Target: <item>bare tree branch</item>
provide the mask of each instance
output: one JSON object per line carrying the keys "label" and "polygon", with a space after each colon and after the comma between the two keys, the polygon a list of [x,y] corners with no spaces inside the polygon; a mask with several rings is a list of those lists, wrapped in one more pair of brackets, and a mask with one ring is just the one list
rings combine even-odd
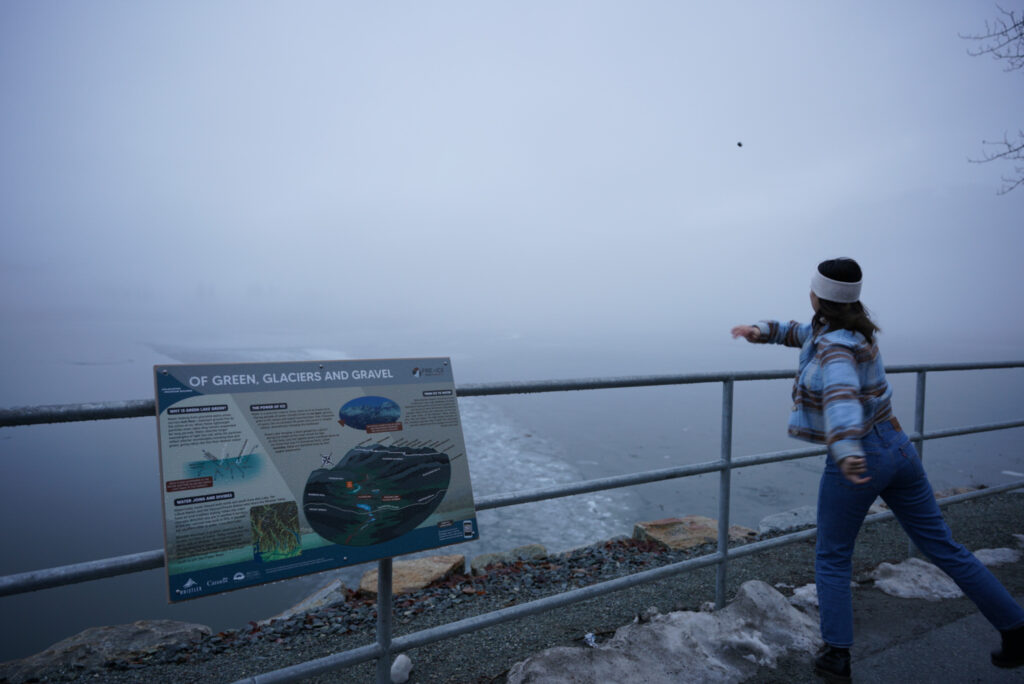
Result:
{"label": "bare tree branch", "polygon": [[1005,72],[1024,68],[1024,16],[1017,16],[1014,11],[997,7],[1004,17],[996,19],[991,25],[987,20],[985,26],[985,32],[981,34],[960,34],[960,38],[982,42],[977,50],[968,50],[968,54],[972,56],[992,55],[994,59],[1006,60]]}
{"label": "bare tree branch", "polygon": [[[1012,10],[1008,10],[996,5],[1002,16],[990,23],[986,20],[985,33],[959,36],[964,39],[976,41],[981,45],[976,49],[967,51],[972,56],[990,55],[995,59],[1005,61],[1004,70],[1008,72],[1024,68],[1024,15],[1018,15]],[[1008,160],[1024,162],[1024,131],[1018,130],[1016,141],[1011,141],[1005,132],[1002,141],[993,141],[983,140],[982,144],[988,149],[983,150],[981,159],[967,159],[972,163],[983,163],[999,160]],[[1003,195],[1024,184],[1024,166],[1014,166],[1015,176],[1001,178],[1003,186],[996,194]]]}
{"label": "bare tree branch", "polygon": [[1005,159],[1024,160],[1024,132],[1018,130],[1019,141],[1015,143],[1011,143],[1005,133],[1002,141],[982,141],[984,145],[995,146],[1002,151],[996,152],[985,152],[983,158],[978,160],[968,160],[974,163],[982,163],[998,159]]}
{"label": "bare tree branch", "polygon": [[[968,158],[969,163],[984,163],[1001,159],[1024,162],[1024,131],[1018,131],[1018,139],[1013,143],[1005,133],[1002,141],[994,141],[982,140],[983,145],[996,149],[983,151],[983,156],[979,159]],[[1024,166],[1015,166],[1014,171],[1018,176],[1014,178],[1002,177],[1003,187],[996,193],[1000,195],[1006,194],[1018,186],[1024,184]]]}

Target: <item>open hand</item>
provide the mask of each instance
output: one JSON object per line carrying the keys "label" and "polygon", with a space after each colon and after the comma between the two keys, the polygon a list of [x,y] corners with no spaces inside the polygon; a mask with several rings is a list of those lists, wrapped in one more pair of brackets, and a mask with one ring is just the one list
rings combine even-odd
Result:
{"label": "open hand", "polygon": [[742,337],[749,342],[755,342],[759,340],[761,335],[761,331],[757,326],[743,325],[732,327],[731,333],[733,338]]}
{"label": "open hand", "polygon": [[844,458],[838,465],[844,477],[853,484],[862,484],[868,482],[872,478],[861,476],[867,471],[865,458],[861,456],[852,456]]}

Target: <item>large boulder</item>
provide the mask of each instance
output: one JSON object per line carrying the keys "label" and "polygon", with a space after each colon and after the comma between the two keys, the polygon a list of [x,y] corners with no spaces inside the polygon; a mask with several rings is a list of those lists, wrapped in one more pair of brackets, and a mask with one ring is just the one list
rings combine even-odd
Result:
{"label": "large boulder", "polygon": [[102,668],[107,662],[129,659],[149,654],[164,648],[190,645],[211,634],[211,629],[205,625],[168,620],[141,620],[134,623],[90,628],[57,643],[45,650],[32,656],[0,665],[0,680],[13,682],[47,681],[58,678],[59,673],[84,673]]}
{"label": "large boulder", "polygon": [[[696,515],[681,516],[634,524],[633,539],[657,542],[669,548],[683,550],[718,541],[718,522],[712,518]],[[731,541],[749,541],[755,538],[757,533],[749,528],[734,525],[729,528],[729,537]]]}
{"label": "large boulder", "polygon": [[[393,561],[392,570],[392,594],[397,595],[417,591],[438,580],[445,578],[454,572],[464,567],[465,559],[464,555],[445,555],[428,557],[402,561]],[[365,573],[361,579],[359,587],[359,591],[373,594],[377,594],[378,570],[374,569]]]}
{"label": "large boulder", "polygon": [[815,506],[807,505],[767,516],[760,521],[758,529],[760,534],[769,534],[777,532],[786,532],[815,525],[817,510]]}

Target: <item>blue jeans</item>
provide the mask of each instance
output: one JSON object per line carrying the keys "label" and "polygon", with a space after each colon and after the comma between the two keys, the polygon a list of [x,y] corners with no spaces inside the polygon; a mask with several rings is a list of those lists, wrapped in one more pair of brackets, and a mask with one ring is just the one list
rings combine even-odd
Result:
{"label": "blue jeans", "polygon": [[916,450],[907,436],[889,420],[872,428],[862,440],[869,482],[858,485],[848,482],[830,456],[820,482],[817,518],[818,528],[815,569],[822,638],[829,645],[848,648],[853,643],[853,619],[851,587],[852,557],[856,537],[869,508],[877,496],[881,496],[918,549],[949,576],[976,605],[989,622],[999,630],[1007,630],[1024,625],[1024,611],[986,567],[961,545],[953,541],[951,533],[942,516]]}

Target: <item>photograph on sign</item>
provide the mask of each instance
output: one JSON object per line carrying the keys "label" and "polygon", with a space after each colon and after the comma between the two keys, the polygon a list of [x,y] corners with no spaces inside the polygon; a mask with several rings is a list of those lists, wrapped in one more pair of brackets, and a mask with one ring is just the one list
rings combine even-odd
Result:
{"label": "photograph on sign", "polygon": [[154,367],[169,601],[176,602],[282,579],[477,539],[479,534],[450,360],[443,358],[239,364],[163,365]]}

